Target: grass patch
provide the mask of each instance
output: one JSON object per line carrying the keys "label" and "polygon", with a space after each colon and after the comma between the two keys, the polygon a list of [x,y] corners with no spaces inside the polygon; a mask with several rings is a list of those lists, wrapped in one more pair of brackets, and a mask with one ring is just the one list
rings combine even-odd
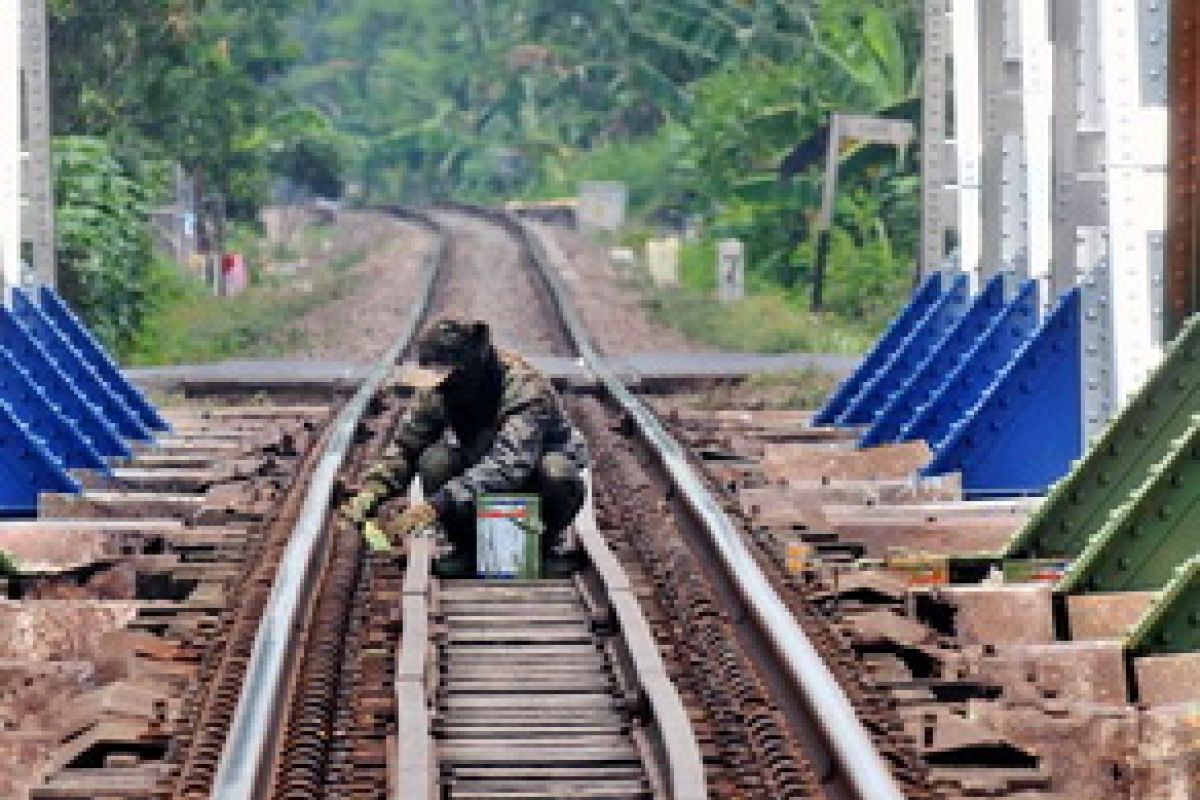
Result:
{"label": "grass patch", "polygon": [[646,309],[657,320],[678,330],[690,339],[728,351],[766,353],[810,352],[815,353],[854,354],[863,352],[874,341],[874,335],[866,328],[829,314],[819,314],[792,306],[782,294],[766,292],[751,294],[741,301],[722,305],[710,293],[685,287],[676,289],[646,289],[643,302]]}
{"label": "grass patch", "polygon": [[[176,271],[167,272],[158,293],[163,299],[158,308],[148,319],[123,360],[130,365],[149,366],[183,363],[202,363],[237,358],[262,358],[278,356],[304,347],[303,332],[293,325],[298,319],[319,306],[335,301],[349,292],[352,284],[344,278],[363,263],[369,253],[365,247],[334,255],[324,266],[311,268],[303,278],[265,276],[255,270],[251,287],[236,297],[215,297],[202,282]],[[310,235],[314,246],[320,238]]]}

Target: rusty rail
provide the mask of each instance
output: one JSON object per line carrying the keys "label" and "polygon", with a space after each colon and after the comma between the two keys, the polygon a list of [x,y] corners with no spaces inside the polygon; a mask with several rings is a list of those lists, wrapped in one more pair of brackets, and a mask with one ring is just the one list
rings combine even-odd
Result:
{"label": "rusty rail", "polygon": [[494,214],[524,242],[547,286],[575,346],[588,367],[633,422],[644,441],[649,444],[682,497],[703,526],[728,575],[791,682],[801,696],[823,740],[854,795],[862,800],[901,800],[903,794],[852,705],[816,648],[771,584],[737,530],[691,466],[685,452],[653,415],[605,366],[594,349],[561,281],[560,272],[541,237],[533,228],[508,214]]}
{"label": "rusty rail", "polygon": [[653,709],[652,746],[662,766],[660,780],[673,800],[704,800],[708,795],[702,757],[691,722],[677,689],[667,674],[667,670],[629,579],[598,530],[589,474],[587,499],[576,520],[576,528],[582,547],[595,574],[598,588],[611,608],[621,634],[620,641],[641,690]]}
{"label": "rusty rail", "polygon": [[[675,800],[702,800],[708,796],[702,755],[684,703],[671,680],[627,576],[598,531],[590,491],[586,503],[575,522],[588,563],[583,576],[590,589],[610,608],[618,631],[617,644],[641,695],[647,699],[652,712],[648,733],[653,757],[648,759],[647,769],[656,772],[655,781]],[[436,603],[436,581],[428,577],[433,541],[419,538],[410,552],[403,595],[404,632],[395,677],[398,714],[402,735],[398,737],[393,788],[394,797],[433,799],[439,790],[435,748],[428,705],[434,679],[430,657],[428,616]],[[485,217],[509,230],[523,244],[527,244],[507,216],[465,205],[445,204],[447,208]],[[417,213],[430,228],[445,236],[436,221]],[[558,300],[550,283],[544,285],[556,311]],[[545,281],[545,270],[534,269],[540,280]]]}
{"label": "rusty rail", "polygon": [[[426,258],[418,297],[391,348],[376,364],[368,377],[331,424],[325,448],[312,475],[308,492],[273,583],[273,588],[254,643],[243,686],[213,782],[212,797],[224,800],[254,800],[269,777],[285,692],[281,691],[293,653],[292,644],[299,633],[329,542],[325,532],[335,482],[369,402],[416,334],[429,304],[443,252],[437,246]],[[408,216],[403,211],[392,209],[393,214]]]}

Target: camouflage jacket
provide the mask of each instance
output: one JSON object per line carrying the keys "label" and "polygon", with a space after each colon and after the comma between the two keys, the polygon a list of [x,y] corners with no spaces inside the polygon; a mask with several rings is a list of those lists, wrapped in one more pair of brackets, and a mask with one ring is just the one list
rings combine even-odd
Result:
{"label": "camouflage jacket", "polygon": [[392,497],[405,492],[415,473],[420,453],[441,440],[459,448],[467,468],[428,500],[442,513],[450,503],[468,502],[483,494],[528,491],[540,458],[549,453],[560,452],[581,470],[588,465],[587,443],[569,421],[549,380],[517,354],[498,349],[475,384],[455,391],[443,387],[419,393],[403,419],[381,462],[370,472],[372,478],[383,482]]}

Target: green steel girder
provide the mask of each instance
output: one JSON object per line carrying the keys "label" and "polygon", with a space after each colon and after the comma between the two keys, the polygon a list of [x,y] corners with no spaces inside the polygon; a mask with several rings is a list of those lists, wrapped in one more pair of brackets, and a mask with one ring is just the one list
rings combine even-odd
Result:
{"label": "green steel girder", "polygon": [[1171,580],[1132,629],[1124,642],[1125,649],[1136,655],[1164,655],[1200,651],[1200,557],[1194,557],[1178,567]]}
{"label": "green steel girder", "polygon": [[1173,442],[1186,432],[1196,411],[1200,410],[1200,314],[1190,319],[1171,346],[1163,362],[1113,423],[1095,440],[1082,460],[1053,489],[1029,522],[1010,540],[1001,554],[1004,558],[1073,558],[1085,548],[1089,538],[1103,527],[1111,513],[1145,482],[1150,467],[1167,456]]}
{"label": "green steel girder", "polygon": [[1172,443],[1169,453],[1149,470],[1144,482],[1127,502],[1117,508],[1097,534],[1089,538],[1086,546],[1058,583],[1056,591],[1066,593],[1161,590],[1169,583],[1178,567],[1200,553],[1200,451],[1200,414],[1195,414],[1187,431]]}

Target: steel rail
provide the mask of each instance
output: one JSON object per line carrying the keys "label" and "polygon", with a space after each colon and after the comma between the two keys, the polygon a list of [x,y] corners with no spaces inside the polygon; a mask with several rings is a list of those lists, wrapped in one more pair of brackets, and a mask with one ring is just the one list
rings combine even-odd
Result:
{"label": "steel rail", "polygon": [[903,794],[852,705],[818,651],[767,578],[738,531],[692,467],[685,452],[651,412],[604,364],[593,347],[560,277],[561,271],[552,259],[539,232],[509,213],[489,212],[519,237],[534,261],[576,349],[590,371],[634,423],[643,439],[648,443],[682,497],[703,526],[737,590],[785,668],[792,685],[798,689],[836,761],[859,800],[903,800]]}
{"label": "steel rail", "polygon": [[[309,481],[308,492],[273,582],[273,588],[257,632],[242,689],[209,796],[221,800],[256,800],[269,779],[284,698],[281,689],[293,658],[298,657],[292,641],[303,629],[303,617],[312,595],[323,554],[329,542],[326,532],[334,485],[370,399],[383,384],[393,366],[407,350],[428,309],[446,241],[441,236],[426,257],[419,282],[418,300],[410,309],[391,348],[376,363],[370,373],[331,424],[326,446]],[[422,217],[399,208],[385,208],[387,213],[429,225]]]}
{"label": "steel rail", "polygon": [[[708,795],[702,754],[683,701],[669,676],[626,575],[598,531],[590,488],[584,505],[575,522],[597,589],[610,605],[637,682],[652,708],[650,734],[665,758],[662,778],[672,800],[704,800]],[[416,560],[409,565],[403,593],[404,613],[404,641],[397,660],[396,693],[401,718],[413,722],[416,730],[407,730],[398,760],[396,796],[415,800],[434,797],[435,785],[432,746],[428,732],[428,720],[420,706],[429,688],[424,683],[428,675],[427,653],[421,644],[427,636],[427,623],[421,618],[426,612],[431,583],[428,575],[429,541],[417,541]],[[442,203],[443,209],[485,218],[508,231],[532,256],[533,252],[507,217],[495,215],[492,210],[459,203]],[[562,325],[566,328],[551,284],[545,283],[546,271],[535,263],[535,272],[542,281]],[[428,226],[445,237],[445,226],[432,218],[421,214]],[[590,473],[585,477],[590,487]]]}

